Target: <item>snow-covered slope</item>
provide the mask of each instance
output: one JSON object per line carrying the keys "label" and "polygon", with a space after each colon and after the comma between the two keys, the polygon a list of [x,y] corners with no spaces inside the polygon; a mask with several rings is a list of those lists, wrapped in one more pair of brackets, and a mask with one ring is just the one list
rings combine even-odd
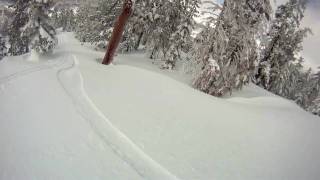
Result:
{"label": "snow-covered slope", "polygon": [[209,96],[193,89],[184,83],[184,79],[179,74],[158,71],[150,62],[145,60],[142,54],[120,55],[116,58],[116,65],[104,66],[97,63],[97,58],[102,57],[103,53],[93,51],[79,44],[69,32],[59,35],[60,45],[53,56],[40,58],[47,60],[36,63],[26,61],[30,55],[7,59],[0,63],[0,179],[114,179],[164,179],[207,180],[211,179],[226,180],[302,180],[317,180],[320,176],[320,143],[318,139],[320,132],[320,119],[302,110],[293,103],[264,91],[258,87],[250,86],[229,98],[221,99]]}

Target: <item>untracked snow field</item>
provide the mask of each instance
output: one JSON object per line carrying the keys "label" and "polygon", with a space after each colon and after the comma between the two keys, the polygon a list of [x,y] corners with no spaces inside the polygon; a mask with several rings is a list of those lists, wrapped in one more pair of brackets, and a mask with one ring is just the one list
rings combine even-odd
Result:
{"label": "untracked snow field", "polygon": [[33,180],[37,179],[94,180],[172,180],[320,180],[320,118],[306,112],[290,101],[284,99],[251,85],[229,97],[217,98],[205,94],[194,89],[189,85],[190,79],[179,71],[167,71],[161,70],[141,53],[117,55],[114,65],[106,66],[97,63],[104,53],[95,51],[89,46],[83,46],[74,38],[72,33],[60,33],[59,38],[59,45],[53,55],[40,57],[38,63],[30,53],[23,56],[6,58],[0,62],[0,180]]}

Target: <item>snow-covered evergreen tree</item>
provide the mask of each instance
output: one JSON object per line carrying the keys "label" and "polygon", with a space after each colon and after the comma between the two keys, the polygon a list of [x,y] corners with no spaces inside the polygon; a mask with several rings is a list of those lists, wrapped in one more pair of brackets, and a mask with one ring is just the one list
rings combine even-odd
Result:
{"label": "snow-covered evergreen tree", "polygon": [[76,24],[76,16],[73,8],[71,7],[60,7],[60,6],[54,8],[51,14],[51,18],[53,22],[54,23],[52,23],[55,29],[60,28],[64,31],[70,32],[75,30]]}
{"label": "snow-covered evergreen tree", "polygon": [[73,9],[69,8],[64,8],[66,9],[62,9],[60,16],[62,27],[64,32],[65,31],[70,32],[74,30],[75,24],[75,15]]}
{"label": "snow-covered evergreen tree", "polygon": [[297,104],[301,106],[302,108],[307,109],[315,98],[317,97],[319,90],[315,85],[315,80],[312,73],[311,68],[307,71],[305,71],[300,63],[295,63],[297,64],[290,63],[288,67],[290,68],[288,70],[286,67],[280,75],[287,74],[280,79],[284,79],[288,81],[284,83],[279,83],[281,91],[281,96],[294,100]]}
{"label": "snow-covered evergreen tree", "polygon": [[232,91],[232,89],[240,89],[244,85],[250,82],[258,63],[257,46],[256,38],[262,22],[270,17],[271,8],[269,0],[241,0],[235,1],[229,0],[225,0],[222,11],[213,30],[209,30],[204,38],[206,41],[207,46],[202,46],[204,54],[201,56],[196,56],[196,58],[200,58],[203,66],[199,76],[194,82],[194,86],[200,90],[212,95],[220,96]]}
{"label": "snow-covered evergreen tree", "polygon": [[[209,1],[205,0],[207,1],[201,1],[201,8],[199,12],[200,16],[198,17],[200,25],[208,26],[210,27],[214,27],[220,14],[222,9],[222,5],[218,2],[214,1]],[[205,26],[204,28],[206,28]]]}
{"label": "snow-covered evergreen tree", "polygon": [[211,43],[213,43],[209,40],[212,39],[211,35],[213,35],[214,28],[216,24],[222,9],[221,5],[212,1],[203,1],[202,3],[208,7],[204,8],[206,9],[199,12],[201,14],[206,16],[208,16],[199,23],[198,22],[196,31],[199,31],[193,39],[192,46],[190,50],[187,55],[186,61],[183,63],[183,67],[186,74],[191,74],[194,79],[198,77],[199,74],[204,66],[205,62],[202,60],[208,59],[210,50]]}
{"label": "snow-covered evergreen tree", "polygon": [[27,37],[31,47],[33,49],[37,52],[41,54],[46,54],[44,53],[52,52],[53,48],[56,46],[57,42],[56,36],[56,32],[52,25],[48,23],[50,17],[48,16],[49,10],[52,4],[51,3],[53,2],[46,0],[33,0],[29,2],[28,11],[28,21],[24,27],[22,29],[22,36]]}
{"label": "snow-covered evergreen tree", "polygon": [[0,34],[5,35],[9,34],[8,33],[9,24],[11,16],[9,13],[9,9],[8,6],[3,6],[2,9],[2,13],[0,15]]}
{"label": "snow-covered evergreen tree", "polygon": [[315,114],[319,114],[320,77],[319,73],[314,75],[311,70],[305,71],[302,65],[303,59],[299,54],[302,49],[302,44],[303,40],[310,31],[308,28],[300,28],[300,23],[304,15],[306,0],[290,0],[286,4],[279,6],[277,10],[268,35],[270,37],[267,45],[263,52],[262,56],[256,76],[255,82],[259,85],[274,93],[286,98],[293,100],[303,108]]}
{"label": "snow-covered evergreen tree", "polygon": [[28,41],[28,37],[22,35],[21,29],[25,26],[28,20],[28,10],[30,3],[31,0],[17,0],[15,4],[11,7],[14,8],[13,16],[13,20],[9,26],[8,34],[10,47],[8,52],[10,56],[11,55],[15,56],[16,55],[20,55],[29,52]]}
{"label": "snow-covered evergreen tree", "polygon": [[3,38],[1,34],[0,35],[0,60],[5,56],[7,56],[7,51],[6,42],[4,38]]}
{"label": "snow-covered evergreen tree", "polygon": [[310,29],[300,29],[300,21],[302,20],[306,2],[305,0],[290,0],[289,2],[283,5],[279,6],[276,12],[275,18],[272,23],[270,32],[269,33],[269,43],[264,52],[257,75],[256,74],[257,83],[271,91],[280,95],[287,96],[289,92],[284,92],[283,89],[289,81],[287,78],[290,70],[288,69],[293,67],[292,63],[299,63],[299,61],[303,61],[298,57],[298,52],[302,50],[302,42],[307,33]]}
{"label": "snow-covered evergreen tree", "polygon": [[[91,13],[92,13],[92,9],[89,5],[85,4],[81,4],[78,11],[76,15],[76,23],[75,32],[76,38],[77,38],[82,42],[86,42],[88,41],[88,37],[87,37],[89,33],[88,33],[91,29],[91,24],[88,24],[92,22],[94,18],[91,18],[92,16]],[[89,18],[90,18],[92,19],[90,21]],[[95,31],[91,32],[94,33]]]}
{"label": "snow-covered evergreen tree", "polygon": [[75,31],[76,33],[76,37],[82,42],[87,42],[98,45],[101,43],[105,46],[107,41],[111,36],[113,24],[118,14],[121,10],[122,6],[122,1],[118,0],[98,0],[87,3],[82,4],[77,13],[76,18],[76,27]]}
{"label": "snow-covered evergreen tree", "polygon": [[309,90],[311,86],[311,91],[306,93],[310,96],[312,97],[310,98],[312,102],[308,102],[311,104],[307,104],[307,107],[305,107],[306,109],[316,115],[320,116],[320,71],[317,72],[319,73],[314,74],[311,79],[311,85],[310,83]]}
{"label": "snow-covered evergreen tree", "polygon": [[[160,58],[164,60],[165,64],[164,68],[173,68],[176,60],[180,57],[181,51],[185,51],[190,46],[191,40],[191,33],[194,23],[193,19],[196,14],[199,1],[197,0],[172,1],[168,0],[136,0],[134,10],[126,27],[119,49],[126,52],[137,49],[141,45],[145,46],[150,55],[151,58]],[[110,36],[113,29],[113,24],[122,7],[122,1],[116,0],[97,0],[81,6],[77,13],[76,21],[77,25],[76,30],[76,35],[78,39],[83,42],[89,42],[97,45],[103,48]]]}
{"label": "snow-covered evergreen tree", "polygon": [[176,60],[180,58],[180,54],[186,49],[188,49],[188,45],[192,41],[191,32],[194,26],[194,18],[197,13],[197,9],[199,4],[199,0],[172,1],[165,0],[148,0],[140,3],[137,1],[141,8],[136,8],[131,21],[131,26],[134,31],[132,34],[137,39],[134,47],[138,47],[141,42],[146,46],[151,58],[161,58],[164,62],[164,68],[174,68]]}

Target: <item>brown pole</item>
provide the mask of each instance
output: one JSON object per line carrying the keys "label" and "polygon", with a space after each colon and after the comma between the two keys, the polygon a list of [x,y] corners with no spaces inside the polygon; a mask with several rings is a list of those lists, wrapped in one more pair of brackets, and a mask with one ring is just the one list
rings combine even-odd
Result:
{"label": "brown pole", "polygon": [[114,55],[119,44],[121,40],[124,30],[126,23],[128,20],[132,12],[133,8],[132,9],[133,3],[133,1],[131,0],[124,0],[124,2],[122,12],[119,16],[114,25],[114,27],[111,38],[108,44],[107,50],[104,58],[102,64],[108,65],[112,63]]}

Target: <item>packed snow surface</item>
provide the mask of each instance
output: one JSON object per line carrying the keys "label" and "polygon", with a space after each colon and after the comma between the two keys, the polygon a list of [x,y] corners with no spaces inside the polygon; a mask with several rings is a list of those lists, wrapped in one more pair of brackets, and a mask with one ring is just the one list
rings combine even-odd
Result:
{"label": "packed snow surface", "polygon": [[92,50],[89,46],[81,46],[79,42],[73,38],[72,33],[63,33],[59,35],[60,45],[53,55],[39,58],[39,62],[31,61],[33,56],[29,54],[23,56],[6,58],[0,64],[0,180],[64,179],[69,180],[94,179],[131,180],[142,179],[169,180],[173,179],[190,180],[318,180],[320,176],[320,130],[320,118],[305,112],[292,102],[271,94],[253,85],[246,87],[243,91],[234,93],[231,97],[216,98],[197,91],[188,85],[190,79],[178,72],[162,71],[141,53],[116,56],[115,65],[105,66],[97,63],[104,53]]}

